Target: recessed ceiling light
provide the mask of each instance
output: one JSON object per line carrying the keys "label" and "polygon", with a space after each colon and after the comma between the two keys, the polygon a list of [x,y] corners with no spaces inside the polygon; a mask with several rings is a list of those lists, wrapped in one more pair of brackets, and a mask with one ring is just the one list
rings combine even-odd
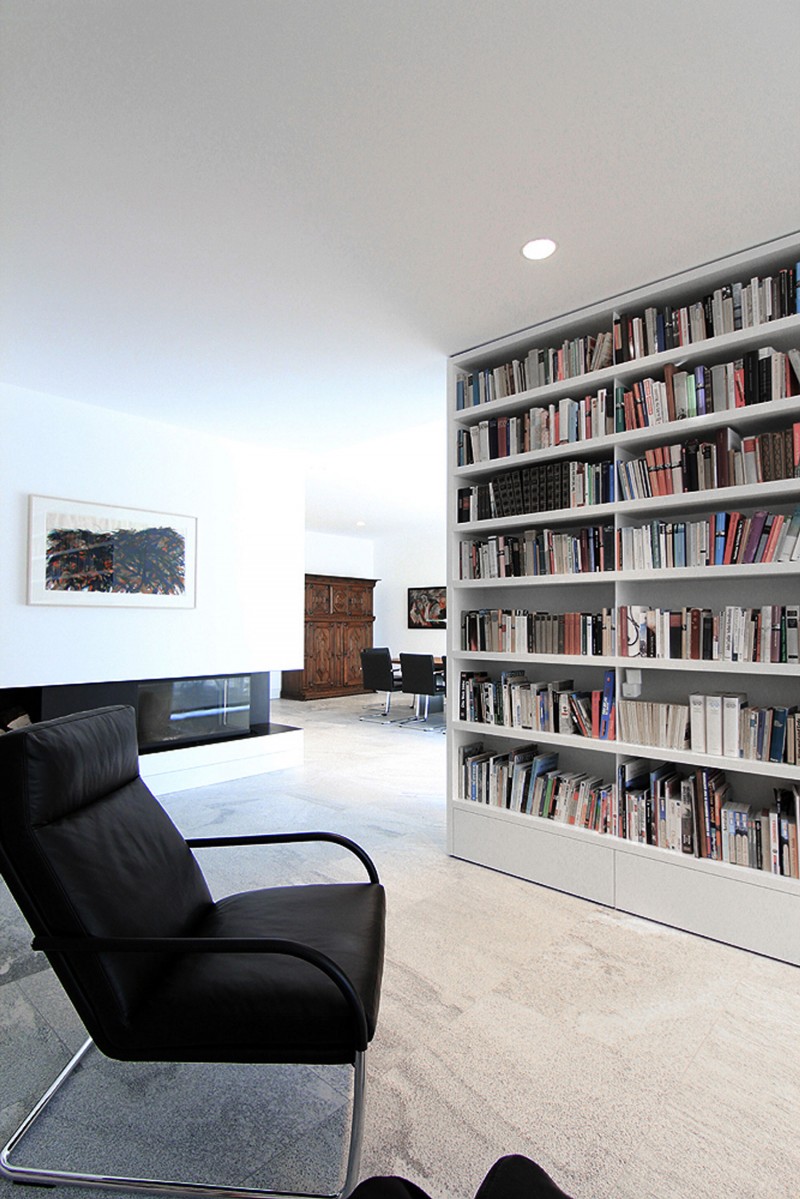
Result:
{"label": "recessed ceiling light", "polygon": [[551,239],[547,238],[539,238],[527,242],[522,248],[521,252],[523,256],[531,260],[539,260],[544,259],[552,255],[557,250],[557,243]]}
{"label": "recessed ceiling light", "polygon": [[358,520],[356,523],[356,527],[364,527],[366,526],[366,522],[362,520]]}

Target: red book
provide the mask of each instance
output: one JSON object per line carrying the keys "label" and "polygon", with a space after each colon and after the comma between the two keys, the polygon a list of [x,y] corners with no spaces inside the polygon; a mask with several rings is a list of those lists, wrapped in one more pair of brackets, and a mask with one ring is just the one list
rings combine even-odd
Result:
{"label": "red book", "polygon": [[744,375],[744,366],[742,360],[737,360],[734,364],[734,406],[738,408],[746,405]]}
{"label": "red book", "polygon": [[761,559],[762,563],[772,561],[774,554],[776,545],[780,532],[786,517],[782,514],[776,514]]}
{"label": "red book", "polygon": [[724,565],[731,564],[733,551],[735,543],[737,528],[742,519],[741,513],[737,512],[732,512],[730,518],[727,531],[723,562]]}
{"label": "red book", "polygon": [[661,471],[657,459],[656,448],[645,449],[645,459],[651,495],[655,496],[663,494],[661,487]]}
{"label": "red book", "polygon": [[668,419],[673,422],[676,418],[674,393],[673,388],[673,378],[675,371],[675,366],[667,364],[664,368],[664,379],[665,383]]}

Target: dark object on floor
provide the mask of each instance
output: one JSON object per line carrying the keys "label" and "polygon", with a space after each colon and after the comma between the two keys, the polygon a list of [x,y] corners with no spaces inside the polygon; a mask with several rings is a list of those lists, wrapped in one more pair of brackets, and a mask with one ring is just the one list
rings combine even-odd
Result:
{"label": "dark object on floor", "polygon": [[[377,1021],[384,949],[384,894],[373,863],[360,847],[338,835],[312,832],[185,840],[139,776],[135,715],[131,707],[110,707],[32,725],[0,736],[0,870],[34,934],[33,948],[44,952],[91,1036],[57,1081],[60,1086],[94,1043],[106,1056],[126,1061],[345,1064],[354,1065],[353,1110],[345,1189],[357,1179],[363,1116],[364,1056]],[[193,849],[311,841],[328,841],[358,857],[368,882],[262,888],[213,901]],[[11,1165],[9,1158],[31,1124],[26,1120],[0,1155],[0,1172],[16,1182],[63,1183],[163,1191],[165,1184]],[[215,1187],[202,1193],[264,1196],[265,1191]],[[170,1193],[194,1185],[169,1183]]]}
{"label": "dark object on floor", "polygon": [[[521,1155],[509,1155],[498,1160],[491,1168],[477,1191],[475,1199],[570,1199],[538,1164]],[[372,1177],[359,1184],[350,1199],[430,1199],[426,1192],[412,1182],[397,1176]]]}

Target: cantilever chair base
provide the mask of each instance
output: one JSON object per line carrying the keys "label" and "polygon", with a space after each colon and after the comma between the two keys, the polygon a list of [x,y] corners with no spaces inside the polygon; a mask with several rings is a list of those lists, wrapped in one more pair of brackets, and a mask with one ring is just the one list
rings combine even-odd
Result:
{"label": "cantilever chair base", "polygon": [[355,1058],[351,1125],[345,1177],[340,1190],[324,1195],[314,1192],[292,1192],[184,1181],[106,1175],[15,1165],[8,1160],[52,1100],[94,1046],[94,1042],[89,1037],[37,1103],[0,1152],[0,1173],[14,1183],[44,1186],[73,1186],[159,1195],[189,1195],[214,1199],[316,1199],[346,1199],[355,1186],[358,1178],[363,1136],[365,1077],[365,1052],[358,1051]]}

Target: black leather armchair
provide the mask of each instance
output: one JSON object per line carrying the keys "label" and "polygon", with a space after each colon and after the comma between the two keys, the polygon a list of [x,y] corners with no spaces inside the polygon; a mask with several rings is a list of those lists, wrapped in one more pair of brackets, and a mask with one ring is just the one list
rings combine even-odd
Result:
{"label": "black leather armchair", "polygon": [[[354,1065],[353,1111],[346,1177],[338,1195],[347,1194],[357,1179],[363,1118],[364,1054],[375,1030],[380,997],[384,944],[384,893],[371,860],[359,846],[337,835],[313,832],[185,840],[139,776],[135,717],[131,708],[112,707],[34,725],[0,736],[0,870],[34,934],[33,948],[44,952],[91,1036],[60,1077],[60,1086],[92,1045],[120,1060],[273,1063],[346,1063]],[[213,900],[193,849],[312,840],[328,841],[353,853],[366,870],[366,882],[266,888]],[[145,1189],[145,1180],[113,1179],[12,1165],[11,1156],[33,1121],[28,1117],[0,1155],[0,1171],[14,1181]],[[206,1194],[263,1196],[273,1192],[170,1182],[168,1189]],[[37,1119],[54,1090],[31,1113]]]}

